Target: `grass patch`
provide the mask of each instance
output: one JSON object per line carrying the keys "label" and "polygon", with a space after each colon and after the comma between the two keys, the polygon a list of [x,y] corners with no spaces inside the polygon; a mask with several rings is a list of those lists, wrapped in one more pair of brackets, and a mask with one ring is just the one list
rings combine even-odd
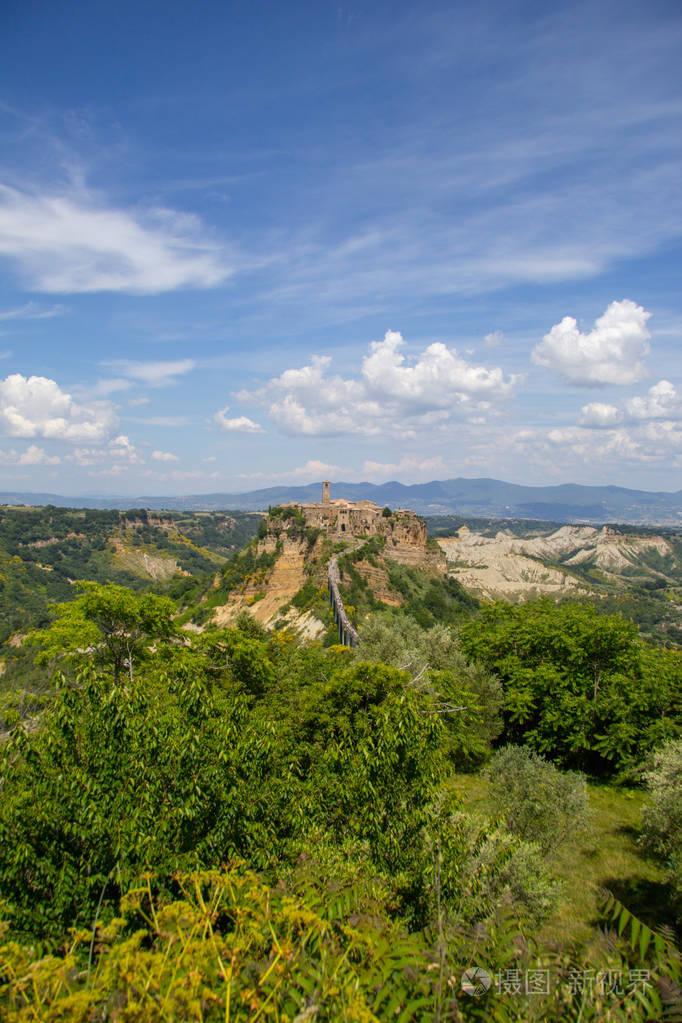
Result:
{"label": "grass patch", "polygon": [[[568,841],[547,859],[552,872],[564,882],[563,894],[553,914],[544,924],[538,936],[540,940],[559,946],[589,944],[594,937],[597,920],[598,889],[607,888],[640,919],[651,927],[674,926],[674,917],[671,911],[671,895],[664,868],[646,854],[637,844],[643,806],[647,797],[644,791],[587,783],[592,817],[591,829]],[[478,774],[454,776],[451,788],[461,796],[467,810],[488,812],[488,782]]]}

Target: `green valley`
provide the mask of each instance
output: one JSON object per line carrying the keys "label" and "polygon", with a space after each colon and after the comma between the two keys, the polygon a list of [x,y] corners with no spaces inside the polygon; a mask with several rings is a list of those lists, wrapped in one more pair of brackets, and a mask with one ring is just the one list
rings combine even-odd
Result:
{"label": "green valley", "polygon": [[[641,634],[633,621],[613,611],[607,590],[501,601],[471,592],[419,517],[385,507],[324,501],[316,505],[275,506],[267,515],[2,509],[5,621],[0,787],[0,1012],[10,1021],[353,1020],[645,1021],[675,1017],[680,1008],[682,901],[682,655],[668,635]],[[666,600],[674,589],[676,563],[646,554],[649,549],[593,530],[582,549],[601,555],[600,536],[642,555],[638,579],[666,576]],[[330,606],[329,565],[337,565],[340,599],[360,641],[344,647]],[[546,547],[556,530],[535,535]]]}

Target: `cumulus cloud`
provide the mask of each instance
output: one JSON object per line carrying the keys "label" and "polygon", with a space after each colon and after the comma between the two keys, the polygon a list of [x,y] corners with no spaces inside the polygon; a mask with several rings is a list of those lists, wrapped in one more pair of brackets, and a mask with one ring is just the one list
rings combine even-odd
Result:
{"label": "cumulus cloud", "polygon": [[592,386],[603,384],[630,385],[642,379],[646,372],[643,360],[649,353],[649,334],[646,324],[650,314],[629,299],[610,303],[603,315],[596,320],[594,329],[587,334],[580,333],[575,318],[567,316],[554,326],[532,352],[533,361],[554,371],[570,384]]}
{"label": "cumulus cloud", "polygon": [[657,420],[677,421],[682,418],[682,396],[669,380],[661,380],[650,388],[646,394],[628,399],[622,408],[613,405],[596,402],[583,406],[578,422],[579,426],[591,428],[608,428],[623,424],[631,426]]}
{"label": "cumulus cloud", "polygon": [[362,376],[372,394],[382,398],[392,398],[417,409],[447,408],[454,399],[461,401],[479,397],[504,398],[512,392],[520,377],[511,377],[505,381],[501,368],[489,369],[471,364],[441,342],[431,343],[412,366],[406,365],[404,356],[400,350],[406,345],[400,332],[388,331],[382,341],[371,342],[369,355],[363,360]]}
{"label": "cumulus cloud", "polygon": [[628,416],[634,420],[643,420],[674,419],[682,418],[682,397],[671,382],[666,380],[662,380],[650,388],[647,395],[635,397],[626,402],[625,407]]}
{"label": "cumulus cloud", "polygon": [[546,440],[550,446],[564,448],[585,461],[593,463],[599,461],[622,465],[629,463],[666,464],[677,467],[682,465],[682,396],[669,380],[660,380],[643,395],[633,397],[625,401],[622,407],[596,402],[583,406],[576,425],[558,427],[548,432]]}
{"label": "cumulus cloud", "polygon": [[521,379],[518,375],[505,376],[500,368],[490,369],[473,364],[442,343],[431,344],[415,359],[408,361],[402,350],[406,345],[400,333],[389,330],[381,341],[372,342],[356,378],[327,373],[332,363],[329,356],[313,356],[308,366],[287,370],[255,392],[241,392],[237,397],[243,401],[254,401],[268,406],[270,416],[283,432],[295,435],[330,435],[355,434],[372,436],[388,432],[413,437],[417,430],[442,427],[454,418],[465,419],[492,411],[494,406],[512,394]]}
{"label": "cumulus cloud", "polygon": [[595,430],[578,426],[555,429],[549,432],[548,440],[552,446],[568,449],[582,461],[609,463],[621,467],[629,463],[665,464],[677,467],[682,466],[682,430],[674,423],[659,422],[646,424],[637,430],[624,427],[611,429]]}
{"label": "cumulus cloud", "polygon": [[486,348],[493,348],[501,346],[505,343],[506,339],[502,331],[496,330],[485,335],[484,342]]}
{"label": "cumulus cloud", "polygon": [[104,205],[99,197],[85,190],[64,194],[36,194],[0,185],[0,254],[18,262],[31,288],[49,293],[76,293],[106,291],[151,294],[182,288],[202,288],[215,286],[227,278],[231,272],[217,246],[206,238],[197,218],[165,209],[143,211],[118,209]]}
{"label": "cumulus cloud", "polygon": [[0,463],[4,465],[31,466],[53,466],[59,464],[61,460],[58,456],[51,456],[47,455],[44,449],[35,445],[30,445],[25,451],[19,452],[13,449],[9,451],[0,451]]}
{"label": "cumulus cloud", "polygon": [[144,464],[144,459],[139,451],[126,435],[118,435],[110,440],[106,447],[80,447],[75,449],[73,453],[67,457],[81,467],[102,467],[100,471],[117,474],[131,466]]}
{"label": "cumulus cloud", "polygon": [[224,409],[216,413],[213,418],[220,428],[227,432],[237,432],[253,434],[264,433],[263,428],[257,423],[245,416],[230,418],[226,415],[230,408],[227,405]]}
{"label": "cumulus cloud", "polygon": [[622,421],[623,417],[622,411],[615,406],[609,404],[598,402],[592,402],[582,407],[579,419],[579,424],[586,427],[601,428],[607,428],[618,424]]}
{"label": "cumulus cloud", "polygon": [[179,461],[178,456],[171,453],[158,450],[154,450],[151,456],[154,460],[162,462],[174,462]]}
{"label": "cumulus cloud", "polygon": [[92,402],[88,404],[79,404],[52,379],[38,376],[25,377],[20,374],[13,374],[0,381],[0,432],[10,436],[30,438],[37,437],[63,440],[74,443],[102,442],[118,428],[118,420],[109,402]]}

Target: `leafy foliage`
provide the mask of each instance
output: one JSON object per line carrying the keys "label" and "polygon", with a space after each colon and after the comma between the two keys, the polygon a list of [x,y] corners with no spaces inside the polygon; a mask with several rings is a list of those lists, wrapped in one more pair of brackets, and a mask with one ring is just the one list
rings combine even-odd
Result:
{"label": "leafy foliage", "polygon": [[500,602],[483,609],[478,618],[462,625],[461,642],[464,654],[479,661],[501,678],[504,689],[505,734],[509,742],[527,745],[563,765],[598,774],[633,775],[648,749],[682,733],[682,654],[648,647],[638,638],[635,627],[618,615],[600,615],[591,604],[571,603],[558,606],[543,600],[515,607]]}
{"label": "leafy foliage", "polygon": [[[528,935],[547,917],[560,892],[545,854],[565,831],[584,820],[582,783],[531,752],[543,749],[560,762],[633,772],[646,743],[659,743],[679,729],[680,654],[646,647],[628,623],[583,605],[485,608],[457,632],[443,620],[424,628],[412,612],[371,613],[359,649],[298,644],[288,631],[270,634],[245,614],[233,628],[181,633],[171,599],[85,581],[76,600],[57,607],[54,624],[35,633],[39,659],[75,665],[73,677],[59,676],[56,697],[26,726],[9,718],[0,753],[0,1012],[7,1020],[253,1020],[544,1020],[663,1019],[677,998],[679,955],[669,936],[652,931],[609,895],[605,896],[605,934],[588,949],[546,949]],[[652,767],[648,834],[663,856],[677,857],[679,744],[665,748]],[[499,803],[491,819],[474,813],[452,794],[452,764],[470,769],[488,758],[504,724],[503,740],[525,739],[528,748],[498,751],[488,769]],[[644,970],[651,980],[622,992],[578,989],[575,972]],[[254,546],[227,562],[219,590],[245,586],[269,568]],[[497,978],[524,970],[549,970],[552,988],[546,998],[501,988]],[[495,983],[477,999],[462,989],[462,971],[473,964],[485,968]],[[412,591],[408,573],[405,595],[422,609],[429,588]],[[380,558],[380,545],[365,545],[361,559]]]}
{"label": "leafy foliage", "polygon": [[572,833],[587,826],[590,817],[584,778],[572,772],[559,771],[554,765],[525,747],[506,746],[494,754],[485,772],[490,781],[490,798],[496,812],[512,832],[526,841],[537,843],[544,854],[558,847]]}
{"label": "leafy foliage", "polygon": [[[539,949],[508,910],[498,912],[485,932],[446,939],[443,929],[410,935],[381,915],[358,905],[352,889],[334,892],[314,881],[293,891],[269,886],[239,864],[227,870],[178,875],[175,897],[155,895],[149,878],[127,892],[114,919],[74,933],[65,951],[50,956],[0,937],[0,1009],[8,1023],[40,1019],[42,1023],[90,1023],[107,1019],[147,1023],[200,1019],[207,1023],[247,1023],[265,1019],[363,1022],[392,1021],[492,1020],[513,1023],[620,1020],[638,1022],[679,1018],[680,956],[671,942],[636,919],[617,900],[605,893],[602,912],[609,939],[588,958]],[[472,963],[487,970],[492,986],[476,998],[462,990],[462,974]],[[523,979],[529,974],[541,980],[538,994],[526,994]]]}
{"label": "leafy foliage", "polygon": [[394,562],[390,564],[389,573],[391,584],[403,597],[405,601],[403,611],[415,619],[420,626],[428,628],[438,623],[458,624],[479,607],[479,600],[466,592],[459,582],[451,577],[429,577],[410,567]]}
{"label": "leafy foliage", "polygon": [[123,587],[110,584],[101,586],[88,580],[76,584],[82,595],[74,601],[55,606],[56,619],[49,628],[33,632],[29,638],[31,643],[40,645],[44,648],[37,662],[46,663],[63,656],[77,662],[87,660],[112,665],[115,682],[125,666],[132,682],[134,657],[145,657],[145,642],[154,638],[168,637],[173,633],[172,615],[175,608],[171,599],[150,594],[138,595]]}
{"label": "leafy foliage", "polygon": [[682,740],[669,742],[656,751],[651,758],[649,768],[644,774],[644,779],[650,792],[650,801],[643,814],[643,840],[647,846],[669,863],[673,884],[680,909],[682,909]]}
{"label": "leafy foliage", "polygon": [[34,733],[17,726],[1,750],[0,887],[18,928],[56,938],[70,922],[87,923],[104,891],[105,905],[142,870],[153,867],[164,877],[179,869],[215,865],[234,855],[245,856],[256,868],[274,868],[294,856],[307,829],[318,825],[337,842],[350,836],[367,843],[372,863],[395,878],[396,891],[404,885],[399,875],[419,853],[429,794],[443,775],[442,727],[438,716],[422,712],[422,697],[406,688],[403,674],[381,665],[348,664],[345,658],[320,653],[328,674],[301,687],[299,674],[292,675],[288,652],[236,629],[199,636],[188,647],[163,642],[133,677],[86,668],[72,684],[62,678],[55,703]]}
{"label": "leafy foliage", "polygon": [[442,623],[423,630],[412,617],[401,617],[385,611],[373,613],[364,620],[361,646],[353,653],[357,657],[391,665],[409,671],[415,680],[414,685],[432,697],[434,712],[439,713],[444,725],[449,756],[459,768],[469,769],[487,759],[492,741],[498,737],[502,729],[501,708],[504,700],[501,684],[481,665],[467,661],[461,651],[457,635],[452,628]]}

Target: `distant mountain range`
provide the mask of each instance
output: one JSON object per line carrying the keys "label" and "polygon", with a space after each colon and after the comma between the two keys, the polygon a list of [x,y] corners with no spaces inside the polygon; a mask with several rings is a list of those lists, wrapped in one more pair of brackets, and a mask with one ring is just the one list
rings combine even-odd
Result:
{"label": "distant mountain range", "polygon": [[[383,506],[410,508],[423,515],[452,515],[503,519],[518,518],[571,523],[593,523],[616,522],[641,525],[682,526],[682,492],[647,492],[612,486],[586,486],[571,484],[540,487],[529,487],[486,478],[473,479],[458,478],[421,484],[405,485],[395,481],[382,484],[336,482],[332,484],[332,498],[343,497],[354,501],[366,499]],[[0,503],[122,509],[130,508],[204,510],[266,510],[269,506],[294,501],[305,503],[321,499],[321,482],[297,487],[280,486],[237,494],[218,493],[186,496],[96,498],[39,493],[0,492]]]}

